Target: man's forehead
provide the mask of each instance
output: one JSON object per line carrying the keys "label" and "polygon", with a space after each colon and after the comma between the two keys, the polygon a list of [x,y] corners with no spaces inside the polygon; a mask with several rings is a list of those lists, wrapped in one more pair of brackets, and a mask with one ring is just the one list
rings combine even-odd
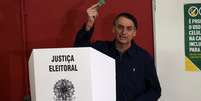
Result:
{"label": "man's forehead", "polygon": [[117,26],[128,27],[135,27],[132,25],[127,25],[119,23],[118,22]]}
{"label": "man's forehead", "polygon": [[134,27],[133,23],[125,23],[117,22],[116,26],[117,24],[117,26],[130,27]]}
{"label": "man's forehead", "polygon": [[122,16],[121,18],[120,16],[118,20],[117,18],[117,23],[116,24],[124,26],[134,26],[134,25],[133,21],[127,18]]}

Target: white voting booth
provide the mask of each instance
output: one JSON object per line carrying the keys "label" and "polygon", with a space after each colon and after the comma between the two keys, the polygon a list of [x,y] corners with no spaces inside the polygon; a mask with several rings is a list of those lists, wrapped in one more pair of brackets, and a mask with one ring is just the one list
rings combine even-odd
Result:
{"label": "white voting booth", "polygon": [[92,48],[88,47],[81,48],[62,48],[40,49],[33,49],[29,62],[29,73],[31,93],[31,97],[32,101],[116,101],[116,92],[115,69],[115,60],[104,54]]}

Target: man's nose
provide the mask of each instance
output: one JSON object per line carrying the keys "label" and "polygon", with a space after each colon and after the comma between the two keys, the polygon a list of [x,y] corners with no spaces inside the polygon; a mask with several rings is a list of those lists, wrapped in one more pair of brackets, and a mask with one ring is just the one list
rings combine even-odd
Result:
{"label": "man's nose", "polygon": [[122,32],[123,34],[127,34],[128,32],[129,31],[125,28],[123,28]]}

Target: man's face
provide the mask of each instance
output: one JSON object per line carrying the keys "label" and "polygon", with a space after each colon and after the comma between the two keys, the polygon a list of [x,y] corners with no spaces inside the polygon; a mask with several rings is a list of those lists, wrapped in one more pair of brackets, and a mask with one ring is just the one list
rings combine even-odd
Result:
{"label": "man's face", "polygon": [[113,31],[116,35],[116,39],[117,43],[122,44],[130,44],[133,38],[136,34],[136,29],[133,22],[129,19],[125,17],[121,16],[123,17],[119,17],[119,19],[117,19],[116,23],[113,27]]}

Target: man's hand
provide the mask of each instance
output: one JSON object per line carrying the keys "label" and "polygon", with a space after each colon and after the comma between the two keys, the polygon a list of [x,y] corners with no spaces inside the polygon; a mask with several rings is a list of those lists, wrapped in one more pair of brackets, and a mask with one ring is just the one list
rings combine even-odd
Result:
{"label": "man's hand", "polygon": [[93,5],[87,9],[88,19],[87,23],[86,24],[86,29],[84,30],[89,31],[93,26],[95,21],[97,16],[98,16],[98,11],[101,6],[101,5],[99,2]]}

